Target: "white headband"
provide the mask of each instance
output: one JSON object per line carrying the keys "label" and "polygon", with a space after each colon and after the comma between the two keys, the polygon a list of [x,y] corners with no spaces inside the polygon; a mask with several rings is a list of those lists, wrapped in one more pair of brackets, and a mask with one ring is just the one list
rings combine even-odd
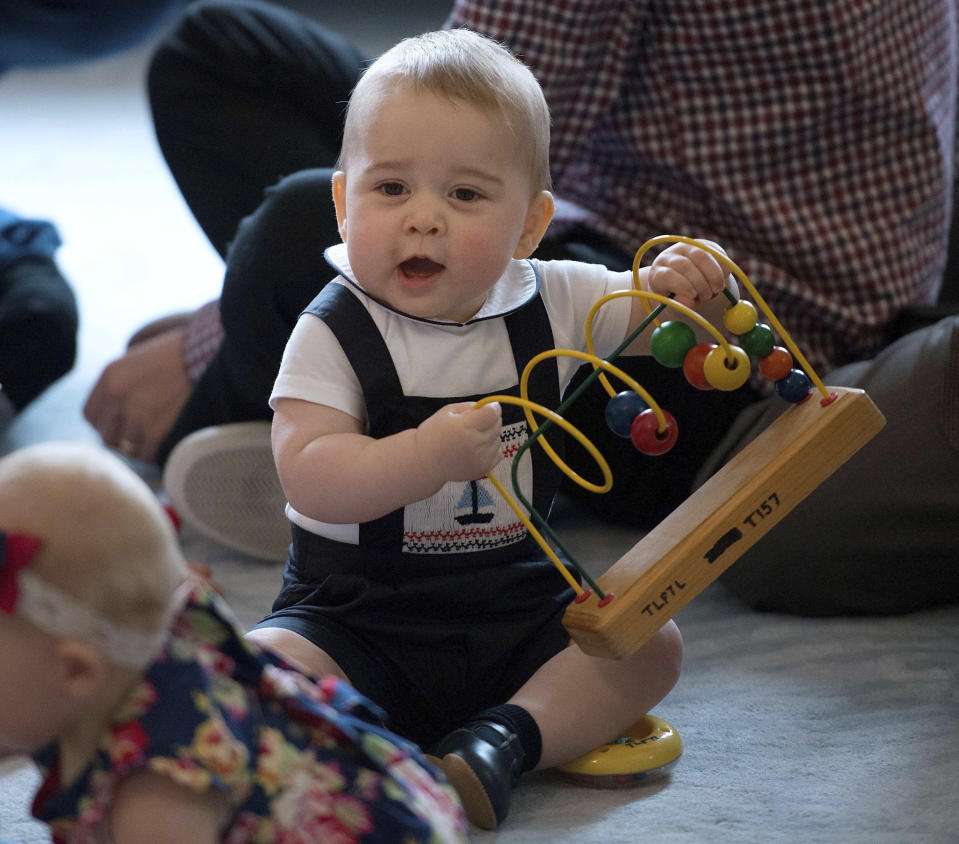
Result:
{"label": "white headband", "polygon": [[17,572],[19,591],[15,613],[52,636],[78,638],[93,646],[111,661],[124,667],[143,668],[150,664],[162,648],[167,637],[169,620],[182,603],[185,596],[182,592],[173,601],[161,629],[153,633],[131,630],[112,623],[67,593],[27,570]]}

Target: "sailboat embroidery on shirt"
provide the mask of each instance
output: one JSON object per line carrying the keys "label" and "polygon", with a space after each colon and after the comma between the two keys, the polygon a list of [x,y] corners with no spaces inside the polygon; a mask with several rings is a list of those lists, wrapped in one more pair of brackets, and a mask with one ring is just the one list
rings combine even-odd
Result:
{"label": "sailboat embroidery on shirt", "polygon": [[456,506],[455,521],[460,525],[483,524],[488,523],[494,518],[495,512],[491,509],[494,504],[494,499],[488,490],[477,481],[470,481],[465,488]]}

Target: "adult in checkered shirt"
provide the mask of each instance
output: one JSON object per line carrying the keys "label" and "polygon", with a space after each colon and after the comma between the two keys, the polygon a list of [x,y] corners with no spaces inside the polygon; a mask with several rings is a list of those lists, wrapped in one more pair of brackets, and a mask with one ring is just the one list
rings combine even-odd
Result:
{"label": "adult in checkered shirt", "polygon": [[[458,0],[448,20],[502,40],[534,69],[547,95],[553,118],[552,168],[558,212],[537,257],[571,257],[623,268],[646,237],[662,231],[715,239],[728,248],[828,384],[864,387],[888,417],[887,429],[729,570],[725,583],[753,606],[804,613],[899,612],[959,598],[958,534],[954,529],[959,503],[959,324],[952,316],[888,343],[897,320],[911,308],[936,302],[946,264],[956,125],[957,14],[954,0],[902,0],[877,10],[866,0],[803,4],[780,0],[717,4],[699,1],[574,0],[559,7],[548,0]],[[256,3],[207,2],[194,5],[154,57],[149,87],[160,145],[190,207],[212,242],[228,260],[222,302],[205,310],[216,352],[192,386],[182,371],[183,333],[200,334],[201,317],[159,335],[165,351],[134,349],[106,370],[87,403],[87,415],[110,444],[122,437],[139,443],[139,456],[162,463],[179,439],[203,426],[271,417],[266,401],[290,325],[326,279],[320,249],[337,237],[328,186],[339,140],[343,106],[366,59],[353,45],[298,14]],[[680,441],[670,455],[646,462],[604,428],[601,392],[589,391],[567,414],[606,454],[617,476],[614,492],[586,503],[633,525],[649,527],[681,501],[699,481],[772,421],[785,405],[754,384],[733,393],[693,391],[676,372],[638,363],[631,371],[684,425]],[[166,415],[136,413],[150,404],[136,389],[179,372]]]}

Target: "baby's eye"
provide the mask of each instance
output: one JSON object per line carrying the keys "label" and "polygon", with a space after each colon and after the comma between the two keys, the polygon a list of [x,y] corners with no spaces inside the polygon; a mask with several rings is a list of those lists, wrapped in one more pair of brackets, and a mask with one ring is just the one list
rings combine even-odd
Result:
{"label": "baby's eye", "polygon": [[457,200],[465,202],[471,202],[480,198],[481,196],[478,191],[468,188],[457,188],[452,191],[453,197]]}
{"label": "baby's eye", "polygon": [[388,196],[401,196],[405,191],[405,187],[401,183],[395,182],[387,182],[378,186],[379,190]]}

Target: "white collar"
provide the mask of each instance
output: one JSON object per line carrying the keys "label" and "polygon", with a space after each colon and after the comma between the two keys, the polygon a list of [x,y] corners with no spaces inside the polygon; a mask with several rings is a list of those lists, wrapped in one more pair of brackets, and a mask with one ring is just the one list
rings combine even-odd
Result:
{"label": "white collar", "polygon": [[363,288],[351,268],[345,243],[341,243],[325,249],[325,258],[334,271],[368,299],[401,316],[421,322],[442,325],[466,325],[507,315],[525,305],[539,292],[539,277],[532,261],[512,259],[504,272],[490,291],[486,301],[477,313],[465,323],[415,317],[392,308],[374,299]]}

